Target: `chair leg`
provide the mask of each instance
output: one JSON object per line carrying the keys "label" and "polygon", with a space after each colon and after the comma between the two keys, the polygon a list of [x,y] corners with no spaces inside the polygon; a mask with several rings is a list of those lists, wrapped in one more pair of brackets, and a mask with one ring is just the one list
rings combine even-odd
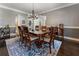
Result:
{"label": "chair leg", "polygon": [[53,48],[55,48],[54,45],[54,40],[53,43]]}
{"label": "chair leg", "polygon": [[29,49],[31,49],[31,42],[29,42]]}
{"label": "chair leg", "polygon": [[21,36],[20,39],[21,43],[23,43],[23,38]]}
{"label": "chair leg", "polygon": [[43,39],[44,42],[44,37],[42,37]]}
{"label": "chair leg", "polygon": [[23,42],[25,47],[26,47],[26,41]]}
{"label": "chair leg", "polygon": [[50,53],[51,55],[51,43],[49,43],[49,47]]}

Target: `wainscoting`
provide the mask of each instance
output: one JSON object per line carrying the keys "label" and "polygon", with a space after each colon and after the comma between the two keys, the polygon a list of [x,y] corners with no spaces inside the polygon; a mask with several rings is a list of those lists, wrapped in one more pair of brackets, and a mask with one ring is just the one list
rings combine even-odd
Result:
{"label": "wainscoting", "polygon": [[71,26],[73,27],[69,26],[65,26],[64,31],[64,38],[66,39],[75,40],[79,41],[79,27],[77,27]]}
{"label": "wainscoting", "polygon": [[78,38],[79,38],[79,29],[77,29],[71,28],[73,29],[69,28],[65,28],[64,31],[64,35],[69,37]]}

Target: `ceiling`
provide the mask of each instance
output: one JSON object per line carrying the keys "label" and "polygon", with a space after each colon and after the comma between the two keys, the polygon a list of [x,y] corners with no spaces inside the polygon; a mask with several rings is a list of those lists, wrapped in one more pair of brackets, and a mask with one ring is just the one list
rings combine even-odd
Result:
{"label": "ceiling", "polygon": [[50,10],[58,8],[66,5],[70,4],[72,3],[1,3],[0,5],[1,5],[11,8],[23,11],[24,12],[26,12],[31,13],[33,9],[33,6],[35,11],[35,12],[40,14],[40,13]]}

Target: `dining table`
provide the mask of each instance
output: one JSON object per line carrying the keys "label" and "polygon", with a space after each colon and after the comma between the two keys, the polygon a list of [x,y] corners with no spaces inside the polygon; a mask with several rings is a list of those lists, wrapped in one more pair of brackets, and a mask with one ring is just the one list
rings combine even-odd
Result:
{"label": "dining table", "polygon": [[44,39],[43,36],[48,33],[49,33],[48,29],[47,31],[41,31],[43,30],[35,31],[37,30],[33,31],[29,31],[29,33],[34,35],[38,36],[38,38],[35,42],[36,46],[39,48],[41,48],[43,43],[44,43]]}

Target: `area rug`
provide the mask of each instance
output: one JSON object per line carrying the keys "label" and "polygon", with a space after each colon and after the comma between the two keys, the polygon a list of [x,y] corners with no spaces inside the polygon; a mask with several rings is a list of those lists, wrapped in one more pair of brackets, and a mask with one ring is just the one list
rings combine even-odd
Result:
{"label": "area rug", "polygon": [[62,42],[57,40],[54,40],[55,43],[54,44],[55,48],[53,48],[53,43],[50,44],[52,44],[51,48],[52,52],[50,55],[49,50],[49,45],[47,44],[42,44],[42,48],[37,48],[35,43],[33,42],[30,50],[27,45],[25,48],[24,44],[23,44],[20,42],[18,37],[17,37],[15,38],[14,38],[6,40],[6,44],[9,55],[10,56],[56,56],[61,46]]}

